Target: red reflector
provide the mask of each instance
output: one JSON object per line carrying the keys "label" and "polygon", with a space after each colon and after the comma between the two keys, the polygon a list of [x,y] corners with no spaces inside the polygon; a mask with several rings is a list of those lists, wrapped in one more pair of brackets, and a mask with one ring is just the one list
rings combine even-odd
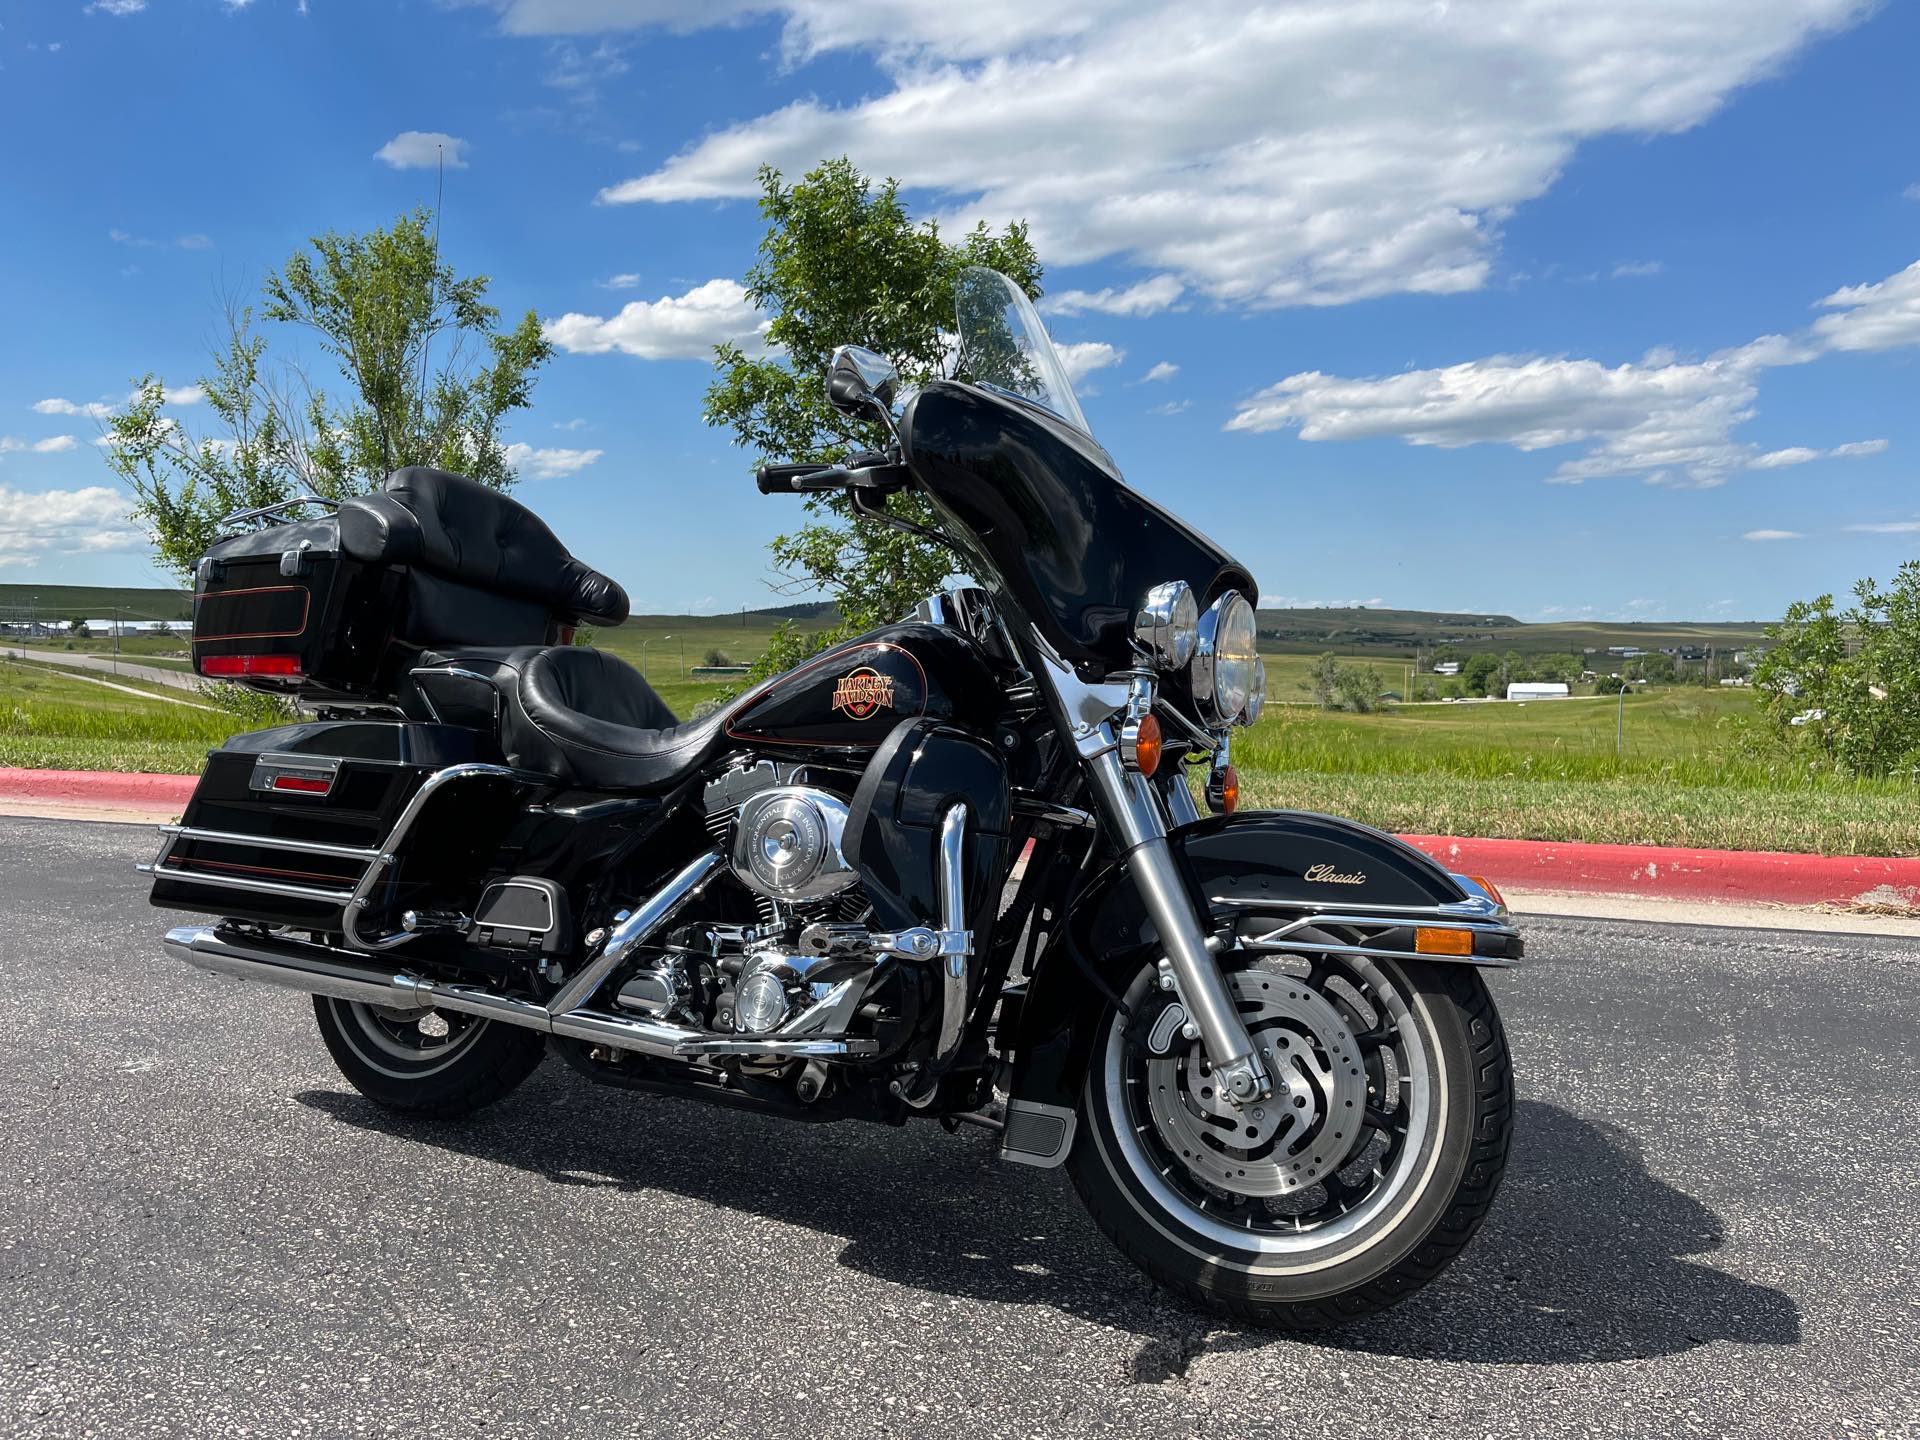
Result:
{"label": "red reflector", "polygon": [[271,785],[274,790],[316,794],[327,794],[331,787],[331,781],[323,778],[314,778],[291,775],[278,775],[273,777]]}
{"label": "red reflector", "polygon": [[200,673],[207,676],[241,676],[254,675],[298,678],[303,675],[299,658],[291,655],[223,655],[202,657],[199,662]]}

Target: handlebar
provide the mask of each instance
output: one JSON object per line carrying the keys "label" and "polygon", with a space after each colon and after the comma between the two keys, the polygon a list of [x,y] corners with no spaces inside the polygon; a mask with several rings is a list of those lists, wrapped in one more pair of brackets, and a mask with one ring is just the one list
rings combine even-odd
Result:
{"label": "handlebar", "polygon": [[890,462],[885,456],[869,452],[849,457],[850,461],[867,463],[789,464],[763,466],[756,473],[756,486],[762,494],[802,494],[836,489],[884,493],[906,488],[912,479],[905,465]]}

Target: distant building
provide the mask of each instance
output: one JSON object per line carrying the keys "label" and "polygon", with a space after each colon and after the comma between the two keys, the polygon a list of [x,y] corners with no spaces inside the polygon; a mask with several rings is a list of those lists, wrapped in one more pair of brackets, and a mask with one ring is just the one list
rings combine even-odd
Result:
{"label": "distant building", "polygon": [[1433,674],[1448,676],[1454,676],[1459,674],[1461,669],[1461,663],[1456,661],[1449,661],[1436,664],[1433,668]]}
{"label": "distant building", "polygon": [[1514,682],[1507,687],[1506,697],[1509,701],[1522,700],[1569,698],[1570,689],[1568,684],[1561,682]]}

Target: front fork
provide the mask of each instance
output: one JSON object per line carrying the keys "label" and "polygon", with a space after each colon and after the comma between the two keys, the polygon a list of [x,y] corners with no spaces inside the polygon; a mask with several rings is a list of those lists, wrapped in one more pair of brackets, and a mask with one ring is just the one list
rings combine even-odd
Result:
{"label": "front fork", "polygon": [[[1272,1094],[1272,1082],[1233,1001],[1167,841],[1166,813],[1148,778],[1123,766],[1116,748],[1097,743],[1101,737],[1110,739],[1110,727],[1098,726],[1080,749],[1093,787],[1121,845],[1122,856],[1165,950],[1162,972],[1197,1032],[1226,1096],[1236,1105],[1251,1103]],[[1185,794],[1184,780],[1176,771],[1169,780]]]}

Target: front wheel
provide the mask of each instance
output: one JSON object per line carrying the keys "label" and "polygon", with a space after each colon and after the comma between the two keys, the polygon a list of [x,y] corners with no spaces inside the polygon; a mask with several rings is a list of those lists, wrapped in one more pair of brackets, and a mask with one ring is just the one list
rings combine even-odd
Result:
{"label": "front wheel", "polygon": [[1478,972],[1466,967],[1330,956],[1305,961],[1228,953],[1228,986],[1275,1085],[1270,1099],[1237,1109],[1217,1086],[1200,1043],[1182,1038],[1183,1014],[1148,965],[1101,1024],[1086,1078],[1069,1172],[1092,1216],[1118,1247],[1162,1286],[1243,1321],[1302,1330],[1340,1324],[1391,1306],[1438,1275],[1467,1244],[1487,1213],[1504,1171],[1513,1113],[1509,1057],[1499,1016]]}
{"label": "front wheel", "polygon": [[342,1074],[367,1098],[389,1110],[438,1119],[460,1118],[502,1098],[531,1074],[544,1056],[545,1040],[538,1032],[458,1012],[398,1010],[316,995],[313,1004],[322,1038]]}

